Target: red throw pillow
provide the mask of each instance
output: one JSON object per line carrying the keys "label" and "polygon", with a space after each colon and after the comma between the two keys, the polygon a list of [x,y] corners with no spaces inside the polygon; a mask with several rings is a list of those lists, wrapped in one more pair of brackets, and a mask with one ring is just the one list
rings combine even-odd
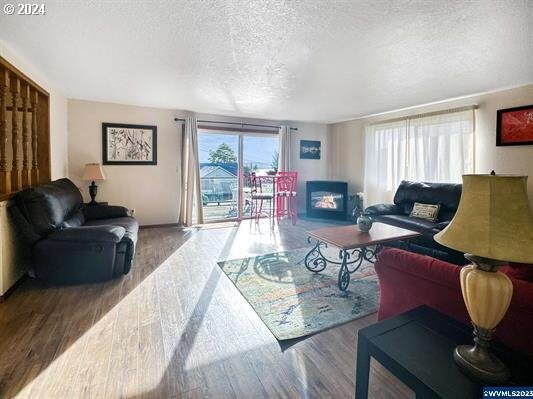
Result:
{"label": "red throw pillow", "polygon": [[506,274],[508,277],[513,278],[517,280],[522,280],[526,281],[533,282],[533,264],[509,263],[509,265],[500,268],[499,270]]}

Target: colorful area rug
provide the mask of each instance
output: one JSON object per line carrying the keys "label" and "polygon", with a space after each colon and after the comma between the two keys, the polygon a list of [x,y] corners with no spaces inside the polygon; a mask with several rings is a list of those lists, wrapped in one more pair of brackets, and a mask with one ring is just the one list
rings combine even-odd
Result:
{"label": "colorful area rug", "polygon": [[[219,266],[231,280],[278,340],[294,339],[315,333],[352,320],[360,318],[376,311],[379,303],[379,287],[373,265],[367,262],[363,263],[358,271],[351,275],[350,284],[346,292],[340,291],[337,285],[339,265],[330,264],[321,272],[316,274],[306,269],[303,260],[309,249],[301,249],[247,258],[220,262]],[[338,258],[338,250],[327,249],[323,251],[330,259]]]}

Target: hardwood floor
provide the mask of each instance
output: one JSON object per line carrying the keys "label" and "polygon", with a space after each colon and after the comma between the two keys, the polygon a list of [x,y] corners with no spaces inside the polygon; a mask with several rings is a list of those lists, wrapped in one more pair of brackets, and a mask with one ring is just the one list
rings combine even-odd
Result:
{"label": "hardwood floor", "polygon": [[[49,287],[29,279],[0,306],[0,397],[5,398],[184,398],[188,397],[241,398],[272,397],[333,398],[353,398],[357,330],[377,321],[374,314],[315,335],[283,348],[216,264],[218,260],[236,258],[307,246],[305,230],[326,226],[319,222],[299,221],[296,227],[285,221],[272,232],[265,220],[258,226],[253,222],[246,221],[237,226],[181,230],[174,227],[144,229],[140,231],[136,258],[131,272],[120,279],[102,284],[68,287]],[[375,363],[371,373],[371,398],[395,398],[412,397],[411,392]]]}

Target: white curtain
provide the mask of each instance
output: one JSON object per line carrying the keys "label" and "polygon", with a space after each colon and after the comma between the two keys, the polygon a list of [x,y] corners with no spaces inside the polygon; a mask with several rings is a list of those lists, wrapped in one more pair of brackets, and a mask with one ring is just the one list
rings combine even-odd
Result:
{"label": "white curtain", "polygon": [[473,173],[474,169],[473,149],[473,116],[474,110],[444,114],[408,120],[408,126],[409,132],[408,136],[409,140],[408,179],[417,181],[462,183],[461,175],[467,173]]}
{"label": "white curtain", "polygon": [[189,226],[193,224],[193,214],[196,209],[196,222],[200,224],[203,223],[203,209],[202,209],[198,150],[198,143],[197,120],[195,117],[186,117],[184,124],[182,135],[181,172],[181,190],[179,212],[179,223],[184,226]]}
{"label": "white curtain", "polygon": [[444,113],[425,117],[415,117],[386,123],[367,126],[365,133],[365,167],[364,186],[366,206],[392,201],[395,192],[401,180],[460,183],[462,174],[474,173],[474,109],[465,111]]}
{"label": "white curtain", "polygon": [[291,149],[290,142],[291,144],[290,130],[290,126],[280,126],[279,131],[279,150],[278,167],[278,171],[290,171],[290,157]]}
{"label": "white curtain", "polygon": [[365,133],[365,159],[364,180],[365,206],[381,203],[390,203],[394,195],[396,189],[400,181],[406,178],[406,171],[407,128],[405,121],[368,126]]}

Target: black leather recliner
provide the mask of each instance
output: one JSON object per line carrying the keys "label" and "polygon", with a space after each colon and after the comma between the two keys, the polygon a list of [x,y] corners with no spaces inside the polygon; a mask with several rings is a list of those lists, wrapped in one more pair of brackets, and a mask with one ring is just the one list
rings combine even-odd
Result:
{"label": "black leather recliner", "polygon": [[57,284],[72,284],[98,282],[107,280],[121,276],[129,272],[134,256],[138,230],[138,223],[135,218],[129,216],[126,208],[119,206],[96,205],[84,206],[80,190],[68,179],[64,178],[21,191],[14,198],[19,214],[17,221],[20,230],[30,246],[33,272],[37,278]]}
{"label": "black leather recliner", "polygon": [[[436,183],[402,181],[395,194],[392,204],[381,204],[370,206],[365,209],[364,214],[376,221],[404,228],[422,233],[418,238],[405,242],[392,243],[391,246],[396,246],[452,263],[459,264],[464,264],[468,262],[461,253],[441,245],[434,241],[433,236],[442,230],[450,223],[458,208],[462,190],[462,184]],[[415,202],[427,204],[440,204],[438,219],[434,222],[409,216]]]}

